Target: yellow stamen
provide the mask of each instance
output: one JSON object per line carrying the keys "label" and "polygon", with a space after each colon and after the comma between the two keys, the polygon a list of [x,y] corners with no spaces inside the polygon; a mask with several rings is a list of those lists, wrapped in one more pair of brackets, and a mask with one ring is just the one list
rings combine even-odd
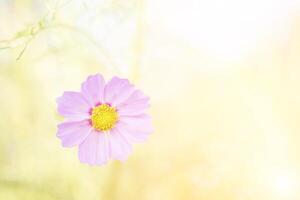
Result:
{"label": "yellow stamen", "polygon": [[106,131],[112,129],[116,123],[118,119],[118,115],[116,109],[106,104],[101,104],[93,109],[92,112],[91,117],[92,125],[96,130],[101,131]]}

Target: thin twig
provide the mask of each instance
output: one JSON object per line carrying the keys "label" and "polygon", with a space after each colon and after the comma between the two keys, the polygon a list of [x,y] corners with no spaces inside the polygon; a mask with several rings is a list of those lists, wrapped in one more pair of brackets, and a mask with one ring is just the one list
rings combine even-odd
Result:
{"label": "thin twig", "polygon": [[29,44],[33,39],[33,37],[28,40],[27,41],[24,46],[24,47],[20,53],[19,54],[17,58],[16,57],[17,62],[22,56],[27,48]]}
{"label": "thin twig", "polygon": [[[58,10],[64,7],[69,4],[72,0],[68,0],[70,1],[65,2],[60,5],[58,5],[58,1],[53,11],[49,10],[49,12],[35,24],[28,28],[24,29],[24,30],[19,32],[10,40],[4,40],[0,41],[0,45],[4,43],[5,45],[5,43],[9,44],[2,47],[0,47],[0,50],[4,50],[8,49],[15,48],[21,45],[25,45],[24,46],[16,59],[16,60],[20,60],[20,59],[24,53],[28,46],[31,41],[43,30],[47,29],[47,28],[55,19],[56,14]],[[15,46],[12,46],[12,43],[19,39],[24,38],[30,36],[30,38],[24,42]]]}

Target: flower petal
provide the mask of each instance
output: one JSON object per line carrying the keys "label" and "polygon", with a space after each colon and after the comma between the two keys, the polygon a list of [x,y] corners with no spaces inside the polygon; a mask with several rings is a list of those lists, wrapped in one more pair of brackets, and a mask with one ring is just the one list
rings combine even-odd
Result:
{"label": "flower petal", "polygon": [[149,98],[150,97],[148,97],[140,90],[135,90],[125,101],[118,106],[119,107],[130,104],[134,104],[135,103],[143,100],[147,100],[148,102]]}
{"label": "flower petal", "polygon": [[149,134],[149,132],[145,132],[137,130],[130,128],[127,124],[121,123],[120,123],[113,129],[117,129],[122,136],[131,144],[135,143],[139,143],[144,142],[147,138]]}
{"label": "flower petal", "polygon": [[121,116],[119,120],[121,122],[127,125],[130,129],[144,132],[149,133],[153,132],[153,126],[152,128],[151,118],[150,116],[146,114],[141,114],[143,115],[131,116]]}
{"label": "flower petal", "polygon": [[153,130],[151,119],[149,115],[143,114],[144,115],[132,116],[121,116],[119,121],[115,128],[116,129],[118,129],[121,134],[131,143],[136,143],[145,141],[150,133],[154,131]]}
{"label": "flower petal", "polygon": [[62,96],[58,98],[57,97],[58,112],[63,116],[73,120],[78,120],[87,119],[89,116],[90,107],[86,100],[84,98],[81,93],[75,92],[64,92]]}
{"label": "flower petal", "polygon": [[133,84],[132,86],[127,79],[121,79],[117,77],[113,77],[107,84],[105,88],[104,96],[105,102],[110,104],[114,106],[118,105],[121,101],[122,102],[129,97],[134,90]]}
{"label": "flower petal", "polygon": [[135,89],[133,85],[131,84],[127,84],[119,91],[117,96],[115,96],[115,98],[111,100],[112,105],[117,106],[122,103],[124,103],[125,100],[129,98],[129,96],[133,93]]}
{"label": "flower petal", "polygon": [[102,165],[106,163],[109,159],[109,154],[108,141],[104,133],[93,130],[85,140],[84,142],[79,145],[78,154],[79,160],[83,163],[87,163],[91,165]]}
{"label": "flower petal", "polygon": [[118,129],[112,129],[110,132],[109,136],[110,146],[111,157],[114,159],[122,161],[125,161],[132,150],[131,146],[127,140],[126,139],[126,138],[121,135]]}
{"label": "flower petal", "polygon": [[86,137],[87,137],[91,130],[90,122],[87,120],[83,120],[85,121],[68,122],[62,123],[58,125],[57,138],[58,136],[61,140],[64,147],[70,147],[78,145],[83,142]]}
{"label": "flower petal", "polygon": [[81,91],[83,95],[87,100],[91,106],[94,106],[102,102],[103,102],[103,98],[105,83],[104,79],[100,74],[96,74],[96,75],[89,76],[85,82],[83,84],[82,82]]}
{"label": "flower petal", "polygon": [[148,102],[148,99],[141,99],[143,100],[136,101],[132,103],[126,105],[126,104],[123,105],[118,107],[117,110],[118,110],[118,114],[121,116],[133,115],[137,115],[145,113],[146,109],[150,106]]}

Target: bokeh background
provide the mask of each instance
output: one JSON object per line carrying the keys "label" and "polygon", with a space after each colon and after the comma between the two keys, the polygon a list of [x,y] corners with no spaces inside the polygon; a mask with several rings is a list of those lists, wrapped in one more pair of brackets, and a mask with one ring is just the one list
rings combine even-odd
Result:
{"label": "bokeh background", "polygon": [[[0,0],[0,200],[120,200],[283,200],[300,200],[300,0],[111,0]],[[55,99],[65,90],[78,90],[87,76],[96,73],[101,73],[108,79],[114,75],[128,78],[151,97],[151,110],[155,131],[144,144],[135,146],[133,153],[125,163],[114,161],[102,167],[92,167],[78,163],[76,148],[68,149],[62,148],[56,136],[56,125],[63,119],[57,115]]]}

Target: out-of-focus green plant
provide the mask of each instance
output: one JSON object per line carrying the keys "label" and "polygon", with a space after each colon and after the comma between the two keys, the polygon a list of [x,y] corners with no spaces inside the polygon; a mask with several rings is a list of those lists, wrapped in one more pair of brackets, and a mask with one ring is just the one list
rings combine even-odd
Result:
{"label": "out-of-focus green plant", "polygon": [[55,8],[51,10],[41,19],[36,23],[27,27],[23,30],[17,32],[13,38],[9,40],[0,40],[0,50],[16,48],[16,47],[23,46],[23,47],[16,59],[19,60],[22,56],[27,48],[30,42],[42,31],[43,31],[52,26],[54,21],[55,21],[55,17],[58,10],[64,6],[60,6]]}

